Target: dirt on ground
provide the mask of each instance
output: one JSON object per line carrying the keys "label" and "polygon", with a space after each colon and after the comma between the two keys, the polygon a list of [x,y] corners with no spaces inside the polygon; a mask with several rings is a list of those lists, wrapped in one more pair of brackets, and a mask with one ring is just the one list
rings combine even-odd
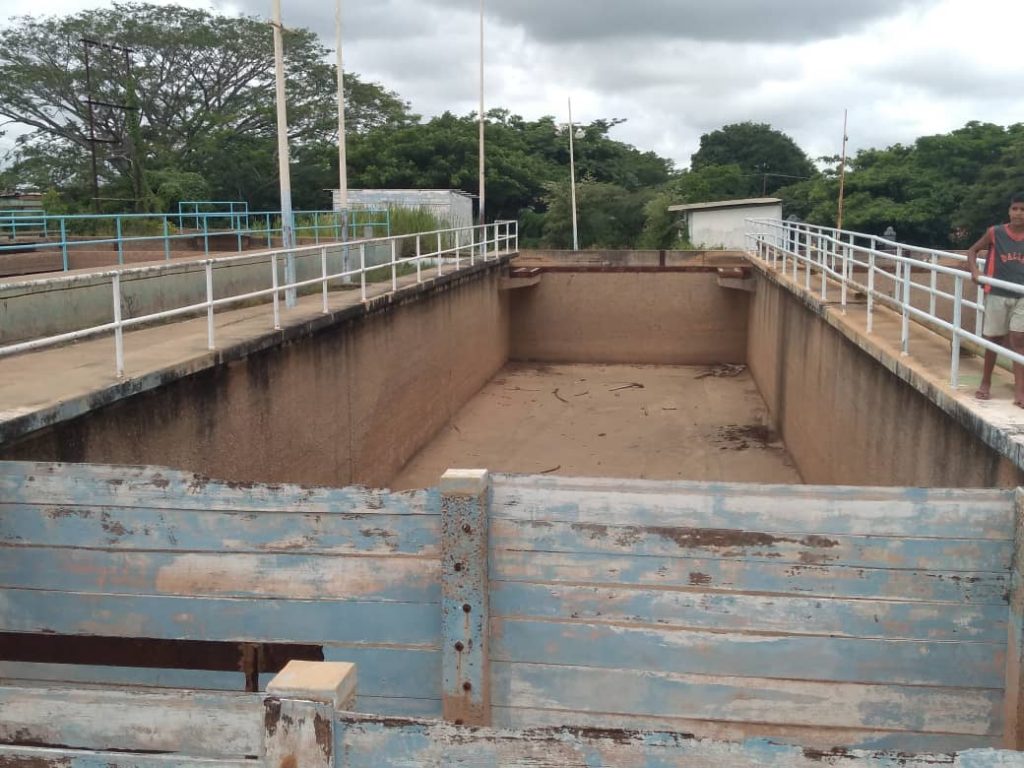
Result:
{"label": "dirt on ground", "polygon": [[505,367],[391,482],[394,489],[434,486],[446,468],[486,468],[494,472],[574,476],[777,483],[801,483],[800,477],[782,443],[769,427],[765,405],[745,366],[538,365],[515,362]]}

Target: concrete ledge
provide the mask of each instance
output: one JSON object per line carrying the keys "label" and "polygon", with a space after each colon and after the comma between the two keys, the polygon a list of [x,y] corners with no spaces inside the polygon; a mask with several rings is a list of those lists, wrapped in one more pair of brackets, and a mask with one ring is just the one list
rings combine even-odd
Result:
{"label": "concrete ledge", "polygon": [[[284,320],[282,329],[259,333],[243,341],[209,352],[198,354],[183,362],[161,368],[154,368],[131,375],[116,383],[86,391],[78,391],[46,406],[27,408],[16,402],[5,402],[0,413],[0,446],[29,434],[73,419],[95,410],[141,393],[158,389],[170,383],[206,370],[244,359],[253,354],[313,335],[322,330],[354,322],[422,299],[440,291],[447,291],[492,272],[504,270],[512,256],[503,256],[498,259],[464,268],[457,272],[399,286],[398,292],[369,297],[364,304],[357,295],[352,296],[355,303],[324,314],[313,311],[303,319],[291,322]],[[112,351],[104,359],[102,365],[112,365]],[[131,334],[127,334],[125,344],[130,345]],[[49,354],[60,354],[62,349],[54,349]],[[19,358],[9,358],[7,363],[13,363]]]}

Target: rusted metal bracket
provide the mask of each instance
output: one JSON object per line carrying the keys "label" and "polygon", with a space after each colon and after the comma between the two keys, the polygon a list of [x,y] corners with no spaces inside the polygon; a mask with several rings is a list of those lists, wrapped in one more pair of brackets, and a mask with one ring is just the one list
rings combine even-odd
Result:
{"label": "rusted metal bracket", "polygon": [[489,725],[491,721],[488,633],[489,620],[488,577],[488,538],[489,476],[487,470],[448,470],[440,481],[442,521],[442,642],[443,680],[442,697],[444,718],[456,724]]}

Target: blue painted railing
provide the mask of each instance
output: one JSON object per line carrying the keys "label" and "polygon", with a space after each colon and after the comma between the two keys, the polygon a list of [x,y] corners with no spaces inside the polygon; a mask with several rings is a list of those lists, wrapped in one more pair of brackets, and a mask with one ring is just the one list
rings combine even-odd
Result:
{"label": "blue painted railing", "polygon": [[[116,264],[125,264],[125,253],[135,246],[147,247],[150,243],[162,243],[163,259],[170,260],[174,244],[180,242],[201,242],[203,255],[210,255],[212,239],[234,239],[235,251],[240,252],[255,244],[262,244],[269,248],[282,236],[281,213],[277,211],[250,212],[237,209],[204,211],[197,209],[172,214],[60,215],[35,212],[30,216],[17,212],[0,212],[0,235],[9,230],[12,240],[17,230],[37,237],[31,245],[32,251],[60,253],[63,272],[70,270],[69,254],[76,249],[93,249],[99,246],[113,245],[116,251]],[[293,217],[295,238],[311,240],[314,244],[343,240],[344,217],[341,211],[327,210],[294,211]],[[383,237],[391,235],[390,212],[386,209],[359,209],[347,211],[347,234],[349,239]],[[6,253],[25,252],[26,242],[5,243],[0,238],[0,259]]]}
{"label": "blue painted railing", "polygon": [[19,229],[22,236],[29,235],[37,235],[41,232],[45,237],[48,233],[46,216],[44,211],[28,209],[11,209],[7,210],[0,210],[0,237],[7,237],[13,240],[19,236]]}

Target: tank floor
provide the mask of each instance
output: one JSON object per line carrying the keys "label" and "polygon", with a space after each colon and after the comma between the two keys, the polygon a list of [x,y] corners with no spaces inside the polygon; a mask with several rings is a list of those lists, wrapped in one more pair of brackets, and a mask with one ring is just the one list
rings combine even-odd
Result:
{"label": "tank floor", "polygon": [[554,474],[568,476],[799,484],[802,480],[780,440],[767,425],[766,407],[748,371],[743,366],[583,365],[547,365],[511,363],[496,375],[392,480],[392,489],[401,490],[436,485],[446,468],[485,468],[498,473]]}

